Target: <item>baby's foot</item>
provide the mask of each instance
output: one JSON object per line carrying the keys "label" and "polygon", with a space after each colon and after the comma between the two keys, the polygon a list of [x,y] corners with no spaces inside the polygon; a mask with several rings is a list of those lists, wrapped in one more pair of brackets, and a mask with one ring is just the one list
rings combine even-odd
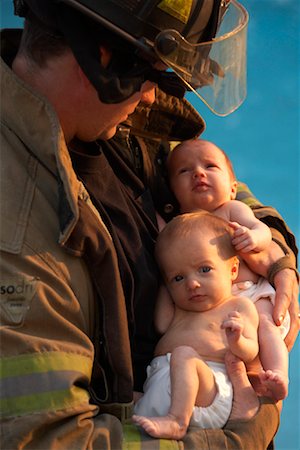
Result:
{"label": "baby's foot", "polygon": [[263,371],[259,373],[259,377],[262,385],[266,387],[267,393],[266,395],[272,397],[276,401],[282,400],[287,397],[288,391],[288,380],[283,373],[270,370],[266,370],[268,371]]}
{"label": "baby's foot", "polygon": [[182,438],[186,433],[187,427],[180,424],[174,416],[169,415],[162,417],[148,417],[133,415],[132,418],[134,422],[140,426],[151,436],[157,438],[161,438],[178,440]]}

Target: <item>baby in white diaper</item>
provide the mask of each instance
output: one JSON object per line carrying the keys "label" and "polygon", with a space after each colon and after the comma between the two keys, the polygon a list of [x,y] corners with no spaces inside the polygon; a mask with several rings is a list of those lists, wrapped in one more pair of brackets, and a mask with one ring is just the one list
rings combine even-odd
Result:
{"label": "baby in white diaper", "polygon": [[232,387],[227,376],[224,364],[225,353],[229,350],[245,362],[253,361],[258,353],[258,338],[257,333],[259,320],[257,310],[249,298],[231,295],[232,283],[237,278],[239,262],[231,242],[233,231],[225,220],[205,212],[179,215],[166,226],[159,235],[156,246],[156,255],[169,295],[164,295],[164,289],[158,300],[155,320],[157,328],[163,334],[155,350],[155,357],[148,369],[148,377],[144,386],[144,396],[136,403],[133,421],[143,427],[153,437],[180,439],[184,436],[189,425],[205,428],[223,427],[230,415],[232,404]]}

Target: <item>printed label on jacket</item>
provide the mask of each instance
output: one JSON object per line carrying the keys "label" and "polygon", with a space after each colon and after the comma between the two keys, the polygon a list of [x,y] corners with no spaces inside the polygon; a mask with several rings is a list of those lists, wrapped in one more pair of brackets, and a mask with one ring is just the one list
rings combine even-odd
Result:
{"label": "printed label on jacket", "polygon": [[37,278],[21,277],[19,276],[14,279],[5,280],[1,280],[0,289],[1,324],[2,325],[10,325],[14,326],[22,324],[27,313],[30,308],[31,301],[36,291],[36,287],[38,279]]}

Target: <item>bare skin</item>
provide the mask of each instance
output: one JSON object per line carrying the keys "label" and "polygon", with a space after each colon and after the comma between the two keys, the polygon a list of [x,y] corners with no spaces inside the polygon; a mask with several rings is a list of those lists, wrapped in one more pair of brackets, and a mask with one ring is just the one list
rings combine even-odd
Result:
{"label": "bare skin", "polygon": [[238,358],[230,352],[227,352],[225,356],[225,361],[226,369],[233,386],[234,393],[232,409],[229,420],[249,420],[253,418],[258,411],[259,407],[259,401],[256,393],[249,380],[244,363]]}
{"label": "bare skin", "polygon": [[169,439],[180,440],[186,433],[187,427],[179,422],[176,416],[171,415],[173,414],[168,414],[167,416],[161,417],[148,417],[133,415],[132,419],[136,424],[140,426],[151,436],[157,438]]}
{"label": "bare skin", "polygon": [[274,397],[275,391],[279,401],[287,396],[287,386],[286,377],[284,373],[280,372],[277,373],[273,370],[266,370],[268,371],[263,371],[258,374],[261,383],[265,390],[265,396]]}

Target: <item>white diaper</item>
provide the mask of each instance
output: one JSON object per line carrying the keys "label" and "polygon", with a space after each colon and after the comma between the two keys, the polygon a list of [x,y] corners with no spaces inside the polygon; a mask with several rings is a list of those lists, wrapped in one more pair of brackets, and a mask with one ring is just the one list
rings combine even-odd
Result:
{"label": "white diaper", "polygon": [[[262,298],[270,298],[271,303],[274,305],[275,303],[275,290],[265,278],[260,277],[257,283],[250,281],[246,281],[240,282],[233,284],[232,289],[232,294],[238,296],[242,296],[250,298],[254,303]],[[287,311],[283,322],[279,328],[283,339],[285,338],[289,330],[290,326],[290,316]]]}
{"label": "white diaper", "polygon": [[[144,385],[144,395],[136,404],[134,410],[135,414],[149,417],[154,416],[163,416],[167,415],[170,407],[171,398],[170,377],[170,361],[171,353],[166,355],[155,357],[147,369],[147,379]],[[227,375],[224,364],[208,361],[207,364],[211,369],[214,375],[218,392],[212,404],[207,407],[199,407],[195,406],[191,420],[189,425],[204,428],[222,428],[227,421],[231,412],[233,395],[231,383]]]}

